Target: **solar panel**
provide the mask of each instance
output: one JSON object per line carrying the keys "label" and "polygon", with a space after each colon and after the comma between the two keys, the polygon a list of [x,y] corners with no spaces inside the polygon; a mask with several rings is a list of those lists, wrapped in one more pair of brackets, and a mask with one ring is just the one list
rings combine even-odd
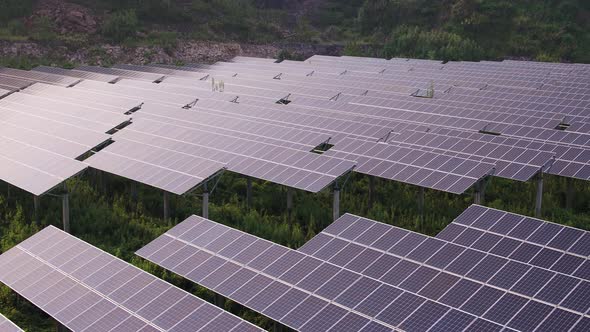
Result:
{"label": "solar panel", "polygon": [[2,168],[0,172],[0,179],[8,183],[33,194],[39,196],[49,191],[60,184],[67,179],[76,175],[85,169],[86,165],[78,161],[9,139],[5,139],[0,142],[0,159],[2,162]]}
{"label": "solar panel", "polygon": [[299,95],[286,90],[278,90],[264,89],[248,86],[231,84],[225,80],[213,78],[207,81],[195,80],[191,80],[180,77],[170,77],[161,83],[162,88],[173,89],[177,90],[180,89],[194,89],[202,91],[213,91],[213,79],[217,82],[223,81],[223,88],[216,88],[215,93],[232,96],[248,96],[268,99],[268,103],[274,103],[286,97],[290,94],[289,99],[291,100],[295,98]]}
{"label": "solar panel", "polygon": [[545,169],[544,172],[551,174],[582,179],[587,180],[590,173],[590,155],[586,148],[576,146],[552,143],[509,137],[484,135],[476,133],[471,133],[463,131],[444,128],[433,128],[431,133],[441,135],[452,137],[463,138],[498,144],[511,146],[547,152],[555,154],[555,160],[548,169]]}
{"label": "solar panel", "polygon": [[[205,97],[214,94],[213,92],[204,90],[200,93],[182,94],[175,92],[170,92],[162,90],[162,86],[153,84],[154,89],[145,89],[143,85],[136,86],[132,85],[125,85],[126,80],[122,80],[115,84],[109,84],[101,82],[84,81],[76,85],[72,90],[88,91],[94,93],[106,96],[115,96],[125,98],[131,98],[138,99],[145,103],[149,102],[180,107],[193,103],[196,99]],[[146,82],[136,81],[140,83]]]}
{"label": "solar panel", "polygon": [[23,330],[21,329],[12,322],[2,315],[0,313],[0,331],[7,332],[22,332]]}
{"label": "solar panel", "polygon": [[[478,206],[474,206],[466,211],[473,219],[459,218],[437,237],[456,243],[467,232],[471,232],[476,240],[468,245],[525,264],[543,268],[529,270],[530,276],[538,279],[541,286],[551,279],[552,283],[551,287],[540,292],[539,295],[549,302],[552,298],[558,304],[561,299],[554,292],[555,287],[572,288],[579,282],[574,277],[590,281],[590,263],[586,260],[590,252],[590,233],[578,229],[559,225],[536,219]],[[480,245],[478,241],[485,241],[491,243],[484,247]],[[493,238],[493,242],[489,242],[488,238]],[[537,293],[540,287],[533,289]]]}
{"label": "solar panel", "polygon": [[[347,214],[335,222],[297,252],[196,216],[191,217],[137,252],[141,256],[294,329],[303,331],[312,330],[332,331],[341,324],[343,317],[359,317],[359,330],[372,330],[362,316],[370,318],[376,326],[414,331],[443,330],[455,326],[472,331],[490,330],[499,331],[505,326],[521,331],[566,330],[578,323],[586,311],[585,288],[572,299],[551,305],[525,294],[516,288],[508,290],[479,278],[486,275],[503,273],[500,265],[492,260],[481,259],[486,255],[473,256],[477,251],[467,249],[461,254],[452,254],[443,248],[461,246]],[[355,271],[355,258],[369,250],[377,253],[378,258],[368,261],[369,267]],[[527,319],[518,314],[523,310],[544,312],[544,316],[532,315]],[[477,212],[468,210],[461,218],[467,218]],[[441,267],[437,266],[450,255],[450,261]],[[534,280],[525,276],[533,286]],[[484,262],[485,267],[477,268]]]}
{"label": "solar panel", "polygon": [[141,106],[142,100],[131,96],[126,98],[115,96],[110,96],[107,98],[103,95],[98,94],[87,91],[80,91],[75,89],[59,87],[38,83],[19,92],[21,93],[33,95],[56,101],[65,101],[88,107],[99,109],[102,111],[108,111],[120,113],[125,113],[133,110]]}
{"label": "solar panel", "polygon": [[79,80],[79,79],[58,75],[36,72],[3,67],[0,67],[0,76],[9,77],[26,80],[34,82],[39,82],[57,85],[62,86],[71,86],[76,84]]}
{"label": "solar panel", "polygon": [[215,100],[200,100],[193,109],[214,114],[225,114],[242,119],[253,119],[270,124],[279,125],[321,133],[329,136],[331,144],[337,144],[345,137],[351,137],[375,141],[387,135],[393,129],[404,130],[408,126],[391,121],[385,121],[373,124],[371,119],[332,112],[293,107],[289,107],[288,114],[281,105],[259,105],[249,100],[238,103],[221,103]]}
{"label": "solar panel", "polygon": [[368,142],[347,138],[342,140],[342,143],[335,146],[325,153],[325,155],[357,161],[359,165],[354,169],[357,172],[443,191],[459,194],[463,193],[481,179],[486,176],[492,174],[494,165],[486,163],[407,148],[399,147],[388,144]]}
{"label": "solar panel", "polygon": [[68,69],[64,69],[56,67],[39,66],[32,69],[31,71],[38,72],[61,75],[62,76],[67,76],[81,79],[98,81],[103,82],[113,83],[119,79],[119,76],[102,74]]}
{"label": "solar panel", "polygon": [[[214,67],[208,66],[204,67],[199,66],[192,70],[201,70],[206,72],[213,77],[218,76],[242,77],[259,81],[273,82],[278,85],[287,84],[296,84],[301,86],[316,87],[324,89],[329,88],[333,90],[337,90],[345,94],[379,96],[385,97],[394,94],[398,94],[409,95],[416,91],[416,88],[394,85],[382,82],[353,80],[344,80],[339,77],[329,76],[327,77],[314,75],[308,76],[302,75],[301,70],[287,71],[269,68],[265,69],[236,68]],[[191,67],[179,67],[190,72]],[[276,79],[280,74],[280,80]]]}
{"label": "solar panel", "polygon": [[127,78],[152,82],[157,82],[161,81],[164,77],[164,75],[149,73],[143,73],[135,71],[125,70],[122,69],[108,68],[96,66],[80,66],[74,69],[78,71],[97,73],[102,74]]}
{"label": "solar panel", "polygon": [[265,143],[209,132],[203,132],[196,129],[138,119],[132,125],[117,133],[114,137],[133,141],[193,156],[205,156],[213,160],[227,165],[227,170],[295,188],[312,192],[318,192],[332,183],[339,177],[351,171],[354,166],[353,162],[288,148],[282,146]]}
{"label": "solar panel", "polygon": [[473,140],[462,137],[451,137],[424,132],[407,131],[398,135],[392,135],[390,142],[392,142],[413,148],[418,148],[425,151],[441,152],[444,154],[491,163],[495,164],[495,169],[494,176],[506,178],[521,181],[528,181],[552,161],[554,154],[516,146],[505,145],[484,141]]}
{"label": "solar panel", "polygon": [[155,73],[165,75],[169,75],[181,77],[192,78],[196,80],[203,79],[208,75],[206,73],[190,72],[180,70],[176,70],[169,68],[165,68],[161,67],[140,65],[122,64],[118,64],[112,67],[116,69],[121,69],[140,72]]}
{"label": "solar panel", "polygon": [[[216,80],[223,80],[224,84],[224,90],[228,92],[232,92],[234,87],[249,87],[261,90],[260,92],[267,96],[270,93],[276,93],[275,96],[279,98],[286,96],[287,94],[291,94],[290,98],[296,99],[298,94],[323,99],[329,99],[337,95],[342,90],[331,90],[326,87],[311,87],[301,84],[287,84],[277,80],[271,81],[270,80],[264,81],[248,79],[226,74],[227,75],[216,75],[218,74],[210,76]],[[163,82],[190,86],[195,81],[189,81],[185,79],[169,78]]]}
{"label": "solar panel", "polygon": [[105,133],[129,121],[131,117],[121,114],[121,110],[109,110],[109,108],[103,107],[95,108],[65,101],[47,100],[37,96],[18,93],[14,93],[0,100],[0,107],[9,110],[13,113],[23,113],[37,118],[57,121],[74,126],[101,133]]}
{"label": "solar panel", "polygon": [[0,98],[1,98],[7,95],[12,92],[14,91],[11,89],[4,89],[0,88]]}
{"label": "solar panel", "polygon": [[254,140],[276,145],[282,145],[304,151],[310,151],[319,145],[329,140],[330,136],[310,130],[306,130],[278,124],[271,123],[254,119],[245,119],[223,114],[218,114],[207,112],[202,112],[198,110],[190,111],[178,108],[167,107],[152,105],[144,105],[134,116],[140,119],[148,119],[154,121],[176,125],[181,127],[194,128],[204,131],[209,131],[213,133],[224,133],[225,135]]}
{"label": "solar panel", "polygon": [[[556,271],[530,263],[519,261],[504,253],[514,252],[514,246],[497,236],[491,246],[485,235],[502,229],[509,234],[522,234],[526,228],[529,237],[538,228],[541,233],[537,238],[550,239],[541,243],[548,243],[555,238],[555,233],[546,234],[541,225],[555,225],[546,222],[475,205],[468,209],[434,239],[425,236],[351,215],[345,215],[303,246],[300,251],[348,268],[357,268],[356,258],[339,261],[338,257],[354,246],[362,247],[364,257],[380,257],[371,259],[372,264],[368,267],[361,265],[362,273],[366,274],[438,302],[490,320],[496,324],[509,326],[520,331],[544,330],[545,326],[556,328],[574,325],[588,310],[587,296],[590,283],[583,278],[583,274],[576,275],[575,269]],[[569,248],[582,239],[586,232],[558,225],[558,233],[563,232],[561,228],[570,230],[553,243],[562,243]],[[533,309],[546,310],[545,315],[526,320],[528,316],[516,315],[521,309],[529,312]],[[572,324],[560,322],[560,318],[571,313]],[[467,229],[481,227],[486,232],[468,233]],[[578,261],[577,270],[584,263]],[[587,247],[581,241],[578,247]],[[529,219],[535,223],[522,223]],[[523,230],[516,230],[517,225]]]}
{"label": "solar panel", "polygon": [[[13,129],[4,135],[71,157],[83,148],[61,133],[67,125],[103,134],[128,121],[121,113],[132,113],[135,123],[122,130],[119,137],[145,146],[146,151],[162,149],[195,157],[205,156],[235,172],[314,192],[333,182],[339,176],[349,171],[353,164],[343,160],[354,160],[359,164],[355,170],[362,173],[449,192],[462,193],[485,176],[492,175],[526,182],[540,171],[566,177],[590,180],[590,154],[586,150],[590,143],[590,119],[584,111],[590,101],[587,91],[586,67],[577,65],[546,66],[528,63],[498,62],[440,62],[409,59],[375,59],[315,56],[305,62],[285,61],[276,64],[272,59],[237,58],[232,62],[221,62],[211,65],[190,64],[185,66],[157,65],[146,66],[118,65],[114,68],[86,67],[72,71],[46,67],[30,72],[6,69],[0,84],[26,85],[17,76],[60,84],[72,79],[87,79],[68,89],[37,83],[0,101],[0,108],[18,111],[18,119],[47,119],[53,128],[29,128],[36,132],[25,138]],[[536,252],[527,246],[516,250],[521,260],[535,253],[537,261],[547,261],[556,254],[551,251]],[[315,162],[303,155],[329,139],[334,146]],[[143,163],[123,172],[121,159],[112,171],[142,179]],[[432,82],[437,90],[433,99],[410,97],[418,89],[428,89]],[[212,92],[211,77],[225,82],[225,92]],[[163,131],[184,130],[191,137],[179,139]],[[558,264],[561,270],[571,269],[574,262],[565,259]],[[289,105],[277,105],[276,101],[289,94]],[[513,242],[505,240],[505,249],[496,253],[506,254]],[[44,141],[51,129],[61,134]],[[115,85],[91,80],[105,81],[119,77]],[[461,239],[468,245],[471,239],[468,231]],[[304,152],[294,157],[286,155],[293,150]],[[17,127],[21,124],[12,119],[9,125]],[[171,179],[179,174],[166,172]],[[101,164],[108,162],[105,152]],[[375,141],[387,140],[390,146]]]}
{"label": "solar panel", "polygon": [[109,139],[108,135],[99,133],[47,119],[41,119],[21,113],[13,112],[0,107],[0,114],[1,118],[0,122],[3,126],[0,136],[5,139],[9,139],[48,151],[73,159],[77,158],[99,145],[105,142]]}
{"label": "solar panel", "polygon": [[263,68],[268,67],[274,67],[283,70],[286,68],[296,69],[309,72],[313,70],[319,73],[352,77],[363,79],[394,79],[400,81],[405,81],[409,85],[417,82],[426,83],[433,82],[439,86],[443,85],[454,86],[466,86],[476,88],[481,88],[488,84],[515,86],[524,86],[530,88],[535,88],[540,86],[544,82],[544,78],[539,78],[537,81],[514,76],[505,75],[504,77],[479,75],[479,77],[472,77],[474,75],[458,73],[455,71],[443,71],[444,67],[439,64],[427,67],[408,61],[404,63],[374,64],[363,64],[348,62],[340,62],[326,61],[322,59],[310,62],[290,61],[284,61],[278,64],[271,65],[267,64],[244,64],[218,63],[213,66],[236,67],[242,65],[247,65],[253,68],[259,67]]}
{"label": "solar panel", "polygon": [[[569,94],[556,92],[552,93],[547,93],[537,90],[519,89],[515,88],[511,91],[496,91],[487,89],[481,90],[476,90],[461,88],[452,88],[445,93],[436,95],[437,99],[458,100],[465,102],[471,102],[480,105],[498,105],[498,99],[506,101],[501,105],[524,110],[526,114],[554,114],[571,115],[567,120],[572,122],[583,121],[588,122],[588,116],[583,114],[584,108],[588,107],[589,103],[582,95]],[[531,96],[537,98],[531,100]],[[514,101],[514,103],[510,103],[507,101]]]}
{"label": "solar panel", "polygon": [[16,90],[23,89],[35,83],[34,81],[22,79],[17,78],[9,76],[4,76],[0,75],[0,86],[4,89],[12,91]]}
{"label": "solar panel", "polygon": [[224,164],[196,156],[139,143],[123,139],[116,141],[84,161],[91,167],[97,169],[133,180],[178,195],[182,195],[197,187],[203,182],[215,176],[225,168]]}
{"label": "solar panel", "polygon": [[[336,298],[348,288],[351,284],[360,279],[360,275],[350,271],[343,270],[330,263],[325,263],[292,250],[255,237],[203,218],[192,216],[146,246],[136,254],[147,259],[265,315],[293,329],[303,331],[339,331],[338,324],[345,315],[354,321],[360,331],[374,331],[377,327],[381,331],[392,331],[393,327],[376,319],[371,325],[367,319],[362,319],[362,313],[340,304]],[[283,281],[292,273],[298,273],[299,267],[308,266],[309,271],[311,262],[315,262],[316,270],[306,278],[296,278],[294,283]],[[319,280],[319,285],[313,282]]]}
{"label": "solar panel", "polygon": [[72,331],[240,331],[261,331],[263,330],[143,271],[52,226],[49,226],[10,250],[0,255],[0,281],[41,309]]}

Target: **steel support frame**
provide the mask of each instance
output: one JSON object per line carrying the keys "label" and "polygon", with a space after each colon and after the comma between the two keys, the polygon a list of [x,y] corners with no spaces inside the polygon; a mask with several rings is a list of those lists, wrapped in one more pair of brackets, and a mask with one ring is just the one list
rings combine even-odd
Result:
{"label": "steel support frame", "polygon": [[251,177],[247,177],[246,182],[246,203],[248,208],[252,208],[252,179]]}
{"label": "steel support frame", "polygon": [[169,197],[169,193],[166,191],[164,191],[163,194],[163,216],[164,220],[169,220],[170,216]]}
{"label": "steel support frame", "polygon": [[535,210],[535,217],[540,218],[542,215],[542,209],[543,187],[543,173],[539,173],[537,176],[536,183],[536,189]]}
{"label": "steel support frame", "polygon": [[202,194],[202,217],[208,219],[209,217],[209,197],[210,193],[208,187],[208,183],[209,182],[205,181],[202,186],[203,193]]}
{"label": "steel support frame", "polygon": [[337,220],[340,216],[340,195],[341,189],[337,181],[335,181],[333,187],[333,221]]}

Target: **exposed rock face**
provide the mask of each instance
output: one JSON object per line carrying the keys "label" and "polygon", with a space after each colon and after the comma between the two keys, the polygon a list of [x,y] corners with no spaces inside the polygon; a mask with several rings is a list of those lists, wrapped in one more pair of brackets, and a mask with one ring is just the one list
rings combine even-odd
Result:
{"label": "exposed rock face", "polygon": [[238,55],[273,58],[283,49],[287,49],[292,52],[302,54],[305,58],[315,54],[338,55],[342,50],[342,46],[327,46],[302,44],[284,45],[276,44],[260,45],[201,41],[179,42],[178,46],[170,52],[156,46],[142,46],[131,48],[115,45],[104,44],[93,47],[74,50],[63,47],[47,46],[30,42],[0,42],[0,56],[18,57],[19,56],[60,58],[73,63],[105,65],[116,63],[146,64],[151,63],[212,63],[218,61],[226,61]]}
{"label": "exposed rock face", "polygon": [[94,33],[97,27],[97,23],[92,16],[88,14],[78,10],[73,10],[71,11],[67,11],[62,17],[61,22],[58,22],[62,27],[68,31],[73,31],[87,33]]}
{"label": "exposed rock face", "polygon": [[53,22],[60,33],[72,32],[77,33],[87,33],[91,34],[96,32],[98,27],[97,20],[88,8],[68,2],[56,0],[39,0],[36,6],[32,17],[38,17],[43,16],[47,17]]}
{"label": "exposed rock face", "polygon": [[[308,57],[314,54],[339,55],[342,51],[343,46],[330,46],[310,44],[270,44],[260,45],[229,42],[189,41],[180,38],[176,47],[166,49],[159,46],[149,46],[127,47],[119,45],[99,44],[85,48],[63,44],[57,45],[56,43],[48,44],[32,42],[16,42],[0,41],[0,56],[17,57],[49,58],[62,59],[68,62],[86,64],[107,65],[118,63],[144,64],[149,63],[212,63],[218,61],[228,60],[238,55],[272,58],[276,58],[279,52],[285,49],[292,53]],[[91,9],[65,0],[37,0],[33,14],[26,20],[26,24],[33,24],[35,20],[41,17],[46,17],[51,21],[57,33],[69,35],[73,34],[94,35],[100,27],[101,21],[101,13],[93,13]],[[300,2],[293,2],[297,9]],[[314,3],[320,0],[306,0]]]}

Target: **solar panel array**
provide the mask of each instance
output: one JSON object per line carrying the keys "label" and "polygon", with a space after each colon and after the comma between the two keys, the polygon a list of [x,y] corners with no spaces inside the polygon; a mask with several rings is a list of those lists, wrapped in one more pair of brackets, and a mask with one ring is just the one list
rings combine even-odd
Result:
{"label": "solar panel array", "polygon": [[[334,301],[339,293],[354,281],[355,274],[350,272],[338,273],[340,269],[331,263],[323,262],[296,251],[253,236],[200,217],[192,216],[146,246],[137,252],[138,255],[219,293],[234,301],[244,305],[296,330],[305,331],[393,331],[381,321],[371,321],[360,312],[352,310],[338,300]],[[330,283],[326,283],[334,274],[336,279]],[[307,275],[305,274],[317,268],[317,272]],[[341,324],[337,322],[345,316]]]}
{"label": "solar panel array", "polygon": [[[511,229],[525,219],[545,228],[562,228],[557,225],[543,221],[474,205],[468,209],[435,238],[422,235],[350,215],[329,227],[299,250],[314,256],[332,260],[359,252],[369,257],[375,257],[374,263],[363,271],[381,280],[389,280],[417,296],[421,296],[478,317],[475,321],[472,316],[464,321],[476,323],[480,319],[488,320],[486,324],[491,331],[498,331],[505,327],[519,331],[584,331],[590,321],[586,315],[588,307],[587,279],[582,278],[572,270],[564,270],[560,273],[549,272],[543,265],[535,263],[548,258],[542,255],[533,260],[535,253],[519,243],[514,247],[508,245],[509,240],[497,241],[489,238],[489,234],[478,239],[472,232],[464,232],[454,241],[449,241],[458,224],[471,224],[478,220],[494,225],[500,224]],[[521,258],[524,252],[531,254],[532,261],[509,257],[510,252],[517,247]],[[573,233],[588,237],[588,232],[569,228],[567,234]],[[581,240],[578,245],[583,247],[587,244],[580,238],[573,236],[574,242]],[[530,233],[530,229],[521,224],[520,231]],[[354,257],[343,263],[353,267]],[[571,293],[564,285],[579,289]],[[470,246],[470,239],[479,243],[475,246]],[[567,240],[564,245],[569,246]]]}
{"label": "solar panel array", "polygon": [[56,67],[40,66],[32,69],[32,71],[47,73],[82,79],[97,81],[112,83],[116,82],[119,78],[119,76],[103,74],[89,72],[85,71],[71,70],[64,69]]}
{"label": "solar panel array", "polygon": [[150,145],[154,147],[195,156],[207,156],[216,162],[226,164],[228,170],[291,187],[313,192],[318,192],[352,169],[355,163],[335,158],[331,158],[282,146],[265,143],[219,134],[203,132],[198,129],[184,127],[138,119],[134,124],[114,136],[115,140],[122,139]]}
{"label": "solar panel array", "polygon": [[45,312],[71,331],[223,331],[263,331],[263,330],[227,312],[141,270],[52,226],[49,226],[0,256],[0,281]]}
{"label": "solar panel array", "polygon": [[481,179],[493,173],[494,164],[475,161],[402,147],[397,147],[393,145],[370,142],[348,138],[343,140],[339,145],[326,152],[326,155],[347,159],[356,160],[358,163],[357,172],[417,185],[423,187],[459,194],[463,193]]}
{"label": "solar panel array", "polygon": [[2,315],[0,313],[0,331],[7,332],[22,332],[23,330],[19,328],[19,327]]}
{"label": "solar panel array", "polygon": [[3,67],[0,67],[0,77],[5,77],[19,79],[24,79],[29,80],[33,82],[39,82],[52,84],[65,87],[74,85],[80,81],[74,78],[51,74],[32,71],[28,71],[22,70]]}
{"label": "solar panel array", "polygon": [[[106,103],[96,103],[91,100],[83,102],[67,95],[71,90],[36,82],[27,93],[14,93],[0,99],[0,123],[4,129],[0,132],[2,148],[0,152],[3,167],[0,173],[0,179],[19,188],[38,196],[42,195],[53,189],[69,178],[75,176],[87,168],[87,164],[76,160],[80,157],[96,147],[106,143],[111,137],[106,133],[129,121],[130,117],[123,114],[125,106]],[[53,89],[65,90],[62,93],[55,93]],[[127,103],[127,111],[132,108],[132,103]]]}
{"label": "solar panel array", "polygon": [[[582,130],[585,119],[583,113],[588,101],[584,94],[566,93],[541,90],[548,85],[565,85],[555,66],[549,65],[544,69],[525,69],[514,75],[512,63],[442,63],[435,61],[386,60],[338,57],[313,57],[304,62],[284,61],[280,63],[242,57],[231,63],[217,63],[213,65],[190,65],[178,67],[164,65],[150,66],[121,65],[117,67],[140,72],[156,72],[169,75],[159,85],[171,87],[204,86],[212,78],[222,79],[229,94],[240,95],[240,112],[247,111],[257,118],[296,125],[302,128],[334,134],[336,141],[335,149],[326,154],[343,156],[345,151],[338,151],[342,138],[356,135],[355,139],[373,140],[387,136],[387,130],[370,127],[384,122],[394,132],[388,143],[398,148],[407,148],[495,165],[494,175],[520,181],[527,181],[540,172],[584,179],[588,179],[590,168],[586,146],[590,143],[590,135]],[[362,123],[357,126],[341,126],[335,131],[336,120],[310,123],[303,111],[359,117]],[[460,130],[463,135],[481,135],[480,143],[463,137],[445,139],[443,147],[431,145],[439,142],[423,131],[440,131],[451,128]],[[283,108],[290,116],[283,116],[286,121],[270,113],[278,106],[269,104],[264,98],[274,99],[287,93],[291,103]],[[238,113],[237,106],[203,102],[206,111]],[[427,89],[432,81],[436,87],[435,99],[409,97],[417,89]],[[478,132],[502,133],[502,139],[528,141],[528,146],[487,142],[497,137]],[[440,185],[434,189],[462,192],[478,180],[464,186]],[[384,167],[377,167],[373,173],[370,166],[355,169],[376,176],[382,176]],[[511,89],[507,97],[502,98],[488,91],[500,87]],[[564,121],[565,114],[572,131],[554,129]],[[368,156],[354,156],[348,152],[348,157],[362,165]],[[385,177],[403,182],[407,178],[403,172],[399,177]],[[369,165],[373,166],[384,161],[373,157]],[[411,92],[397,88],[404,86],[415,87]],[[544,100],[544,93],[560,95]],[[421,169],[417,177],[423,176],[427,170]],[[424,181],[426,187],[432,187],[432,181]],[[251,104],[257,111],[244,109]],[[262,112],[259,108],[266,108],[270,112]],[[357,133],[362,131],[365,137],[359,137]],[[432,175],[440,181],[440,174]],[[254,95],[264,100],[253,100]],[[409,183],[421,185],[417,180]],[[570,154],[563,152],[574,148]],[[552,74],[550,81],[545,77]],[[540,107],[548,104],[554,107]],[[187,80],[192,76],[196,81]],[[467,174],[459,174],[465,179]]]}
{"label": "solar panel array", "polygon": [[[212,64],[164,65],[117,65],[112,68],[85,66],[70,70],[41,66],[30,72],[0,67],[0,89],[20,92],[3,98],[3,106],[19,112],[19,116],[55,117],[54,122],[60,121],[104,133],[123,126],[112,124],[131,120],[132,124],[113,137],[113,147],[97,154],[91,161],[105,171],[178,193],[197,181],[224,168],[251,177],[314,192],[321,190],[351,170],[369,175],[448,192],[461,194],[486,177],[495,176],[525,182],[540,173],[590,180],[590,118],[587,113],[590,100],[588,93],[587,65],[517,62],[443,62],[430,60],[314,56],[303,62],[239,57],[231,61]],[[210,161],[203,174],[179,174],[190,156]],[[125,169],[126,160],[119,158],[129,152],[131,141],[144,153],[139,163]],[[169,179],[149,179],[143,174],[154,167],[166,168],[157,172]],[[169,150],[171,160],[153,160],[149,155],[161,153],[162,149]],[[319,146],[331,147],[322,157],[310,156],[310,151]],[[96,114],[81,116],[77,106],[99,110]],[[63,142],[60,153],[71,150],[72,142]],[[187,138],[173,135],[170,131],[184,132]],[[54,132],[62,132],[63,126],[55,124]],[[51,115],[40,114],[45,107],[49,108]],[[148,166],[142,166],[142,159],[151,159]],[[88,147],[86,142],[73,142],[81,147]],[[117,150],[117,158],[109,150]]]}
{"label": "solar panel array", "polygon": [[580,230],[480,206],[474,204],[435,238],[348,214],[340,218],[298,250],[289,249],[203,218],[192,216],[137,252],[142,257],[285,325],[299,331],[385,331],[395,329],[415,331],[585,331],[589,325],[590,293],[590,233]]}

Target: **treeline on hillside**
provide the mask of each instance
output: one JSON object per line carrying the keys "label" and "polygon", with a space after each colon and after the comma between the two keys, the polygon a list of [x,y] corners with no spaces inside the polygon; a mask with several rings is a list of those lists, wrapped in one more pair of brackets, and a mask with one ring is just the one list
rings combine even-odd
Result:
{"label": "treeline on hillside", "polygon": [[[506,56],[520,56],[549,61],[568,60],[582,62],[590,62],[590,2],[579,0],[527,0],[521,1],[499,0],[448,0],[438,1],[416,0],[366,0],[359,12],[358,19],[359,27],[364,35],[383,36],[375,38],[389,38],[389,54],[400,54],[405,56],[428,57],[425,50],[437,51],[425,46],[436,44],[436,40],[444,40],[440,44],[452,45],[458,48],[458,54],[445,54],[453,58],[463,58],[460,51],[465,50],[468,59],[495,58]],[[413,40],[414,44],[408,41],[397,42],[403,38]],[[474,47],[479,48],[479,52],[474,52]]]}
{"label": "treeline on hillside", "polygon": [[94,36],[76,34],[65,36],[54,33],[53,22],[38,17],[23,26],[23,17],[30,16],[37,0],[4,0],[0,14],[0,39],[52,41],[57,40],[78,47],[97,38],[119,43],[147,43],[173,49],[179,38],[207,40],[230,40],[259,43],[278,42],[329,43],[347,44],[346,52],[353,55],[392,56],[457,60],[497,59],[507,57],[523,57],[544,61],[561,61],[590,62],[590,2],[583,0],[525,0],[521,1],[499,0],[318,0],[314,1],[290,0],[69,0],[88,8],[99,17],[100,27]]}
{"label": "treeline on hillside", "polygon": [[[207,300],[213,300],[213,294],[189,281],[136,257],[133,253],[188,216],[201,213],[201,201],[197,193],[183,197],[170,196],[172,220],[162,220],[162,191],[139,185],[136,199],[131,195],[130,182],[119,177],[109,176],[99,184],[90,172],[69,181],[71,221],[71,233],[76,236]],[[286,246],[298,248],[332,222],[332,196],[328,189],[315,195],[295,190],[293,211],[289,214],[286,208],[286,189],[282,186],[254,180],[252,206],[248,208],[245,201],[246,179],[235,174],[225,173],[211,195],[210,219]],[[353,173],[342,190],[341,210],[434,236],[473,202],[470,192],[461,196],[426,190],[424,218],[419,215],[418,187],[376,179],[374,201],[369,205],[368,188],[368,177]],[[5,183],[0,183],[0,253],[8,250],[47,225],[61,226],[61,201],[58,197],[42,196],[39,218],[33,216],[33,200],[31,195],[12,187],[8,196]],[[574,181],[575,197],[572,210],[565,210],[566,180],[548,175],[545,179],[544,208],[544,219],[590,230],[590,191],[585,181]],[[493,178],[487,187],[484,205],[531,216],[534,210],[535,185]],[[0,286],[0,311],[28,331],[55,331],[52,320],[26,301],[19,299],[8,287]],[[271,321],[234,303],[228,302],[227,309],[267,329],[272,328]]]}

